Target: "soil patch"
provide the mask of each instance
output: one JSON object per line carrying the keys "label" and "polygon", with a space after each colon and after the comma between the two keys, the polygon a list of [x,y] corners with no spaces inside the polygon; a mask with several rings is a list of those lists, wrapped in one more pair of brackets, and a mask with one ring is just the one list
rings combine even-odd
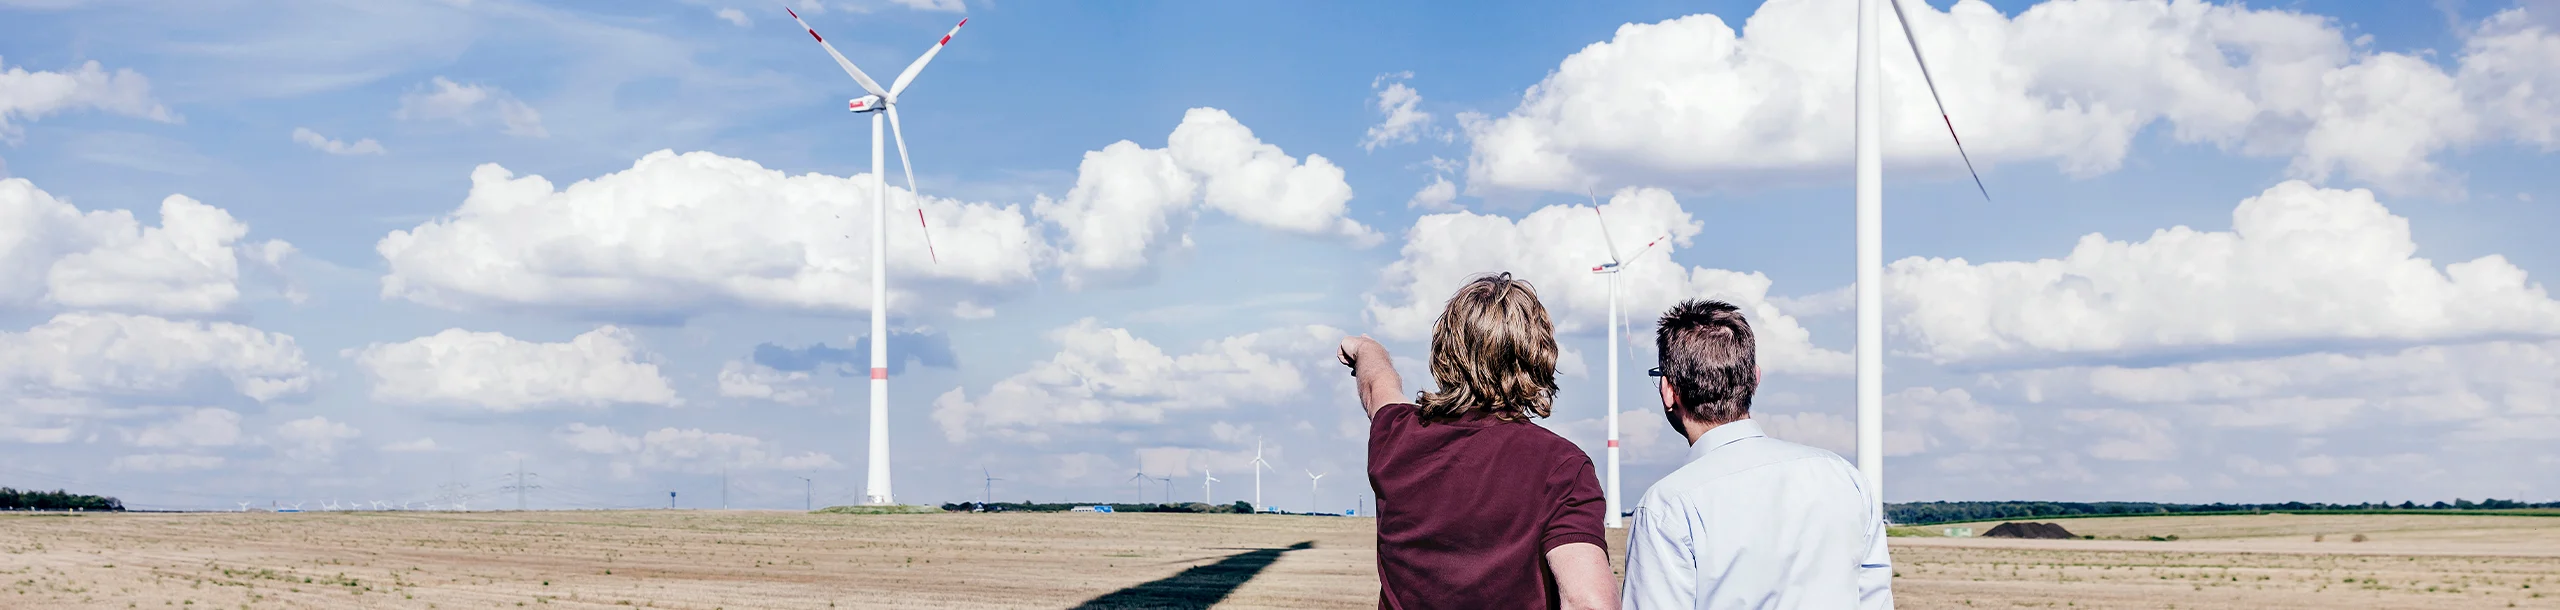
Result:
{"label": "soil patch", "polygon": [[2007,522],[1994,527],[1984,534],[1985,537],[2039,539],[2075,539],[2080,538],[2058,524],[2035,522]]}

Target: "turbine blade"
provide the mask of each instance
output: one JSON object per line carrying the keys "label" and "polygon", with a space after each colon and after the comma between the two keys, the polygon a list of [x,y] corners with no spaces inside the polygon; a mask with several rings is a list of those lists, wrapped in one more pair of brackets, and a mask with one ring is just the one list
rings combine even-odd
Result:
{"label": "turbine blade", "polygon": [[1920,68],[1933,100],[1941,113],[1942,121],[1946,126],[1969,172],[1986,201],[1990,200],[1987,190],[1970,160],[1969,155],[1964,148],[1937,88],[1930,70],[1900,0],[1887,0],[1892,7]]}
{"label": "turbine blade", "polygon": [[1611,235],[1606,225],[1605,215],[1600,213],[1600,205],[1596,199],[1596,195],[1587,189],[1586,194],[1590,199],[1595,213],[1595,217],[1599,219],[1599,225],[1609,254],[1613,265],[1623,264],[1624,259],[1620,257],[1615,246],[1614,239]]}
{"label": "turbine blade", "polygon": [[900,74],[892,85],[886,97],[894,102],[897,97],[913,80],[920,72],[948,43],[951,39],[968,21],[964,18]]}
{"label": "turbine blade", "polygon": [[938,265],[938,254],[932,243],[930,231],[922,206],[923,201],[912,174],[912,168],[903,139],[896,105],[892,104],[886,109],[892,129],[893,138],[896,142],[901,167],[905,174],[911,196],[916,199],[916,210],[930,258]]}
{"label": "turbine blade", "polygon": [[1668,240],[1668,234],[1659,237],[1647,243],[1625,262],[1621,262],[1621,268],[1631,264],[1636,259],[1640,257],[1654,247]]}
{"label": "turbine blade", "polygon": [[793,11],[786,7],[787,13],[809,33],[859,85],[872,94],[894,99],[894,96],[884,91],[869,77],[827,42]]}

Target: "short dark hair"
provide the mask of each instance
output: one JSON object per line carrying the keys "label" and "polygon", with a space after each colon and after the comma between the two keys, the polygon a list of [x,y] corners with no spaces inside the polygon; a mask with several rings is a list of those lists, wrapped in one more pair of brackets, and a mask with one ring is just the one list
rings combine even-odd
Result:
{"label": "short dark hair", "polygon": [[1748,417],[1757,382],[1755,340],[1746,318],[1738,307],[1721,301],[1692,299],[1678,304],[1660,317],[1656,342],[1661,368],[1688,419],[1718,425]]}
{"label": "short dark hair", "polygon": [[1430,370],[1439,391],[1420,393],[1417,403],[1424,418],[1455,419],[1470,411],[1483,410],[1502,421],[1518,421],[1550,415],[1556,387],[1555,374],[1558,352],[1550,319],[1529,282],[1514,279],[1506,272],[1475,277],[1452,296],[1436,323],[1431,345]]}

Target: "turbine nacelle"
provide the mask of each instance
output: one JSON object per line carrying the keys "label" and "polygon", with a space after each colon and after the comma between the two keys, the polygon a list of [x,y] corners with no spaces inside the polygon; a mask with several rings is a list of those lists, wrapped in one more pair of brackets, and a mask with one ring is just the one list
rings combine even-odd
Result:
{"label": "turbine nacelle", "polygon": [[884,99],[877,95],[868,95],[848,101],[848,109],[854,113],[867,113],[879,111],[887,106]]}

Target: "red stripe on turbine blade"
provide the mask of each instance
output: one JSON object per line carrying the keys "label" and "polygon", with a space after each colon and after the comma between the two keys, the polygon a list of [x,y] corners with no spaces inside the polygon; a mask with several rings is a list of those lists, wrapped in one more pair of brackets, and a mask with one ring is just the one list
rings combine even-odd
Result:
{"label": "red stripe on turbine blade", "polygon": [[799,19],[795,11],[786,6],[786,12],[792,16],[795,20]]}
{"label": "red stripe on turbine blade", "polygon": [[920,206],[917,212],[919,219],[920,228],[925,231],[926,244],[928,248],[929,255],[934,262],[938,264],[938,253],[931,243],[930,236],[930,230],[924,214]]}
{"label": "red stripe on turbine blade", "polygon": [[812,35],[812,38],[822,43],[825,43],[822,37],[812,29],[807,31]]}
{"label": "red stripe on turbine blade", "polygon": [[961,27],[965,26],[969,19],[965,18],[956,25],[955,24],[955,29]]}
{"label": "red stripe on turbine blade", "polygon": [[1955,140],[1959,146],[1961,143],[1961,139],[1952,125],[1951,119],[1948,115],[1942,114],[1942,122],[1944,122],[1950,131],[1951,138]]}
{"label": "red stripe on turbine blade", "polygon": [[947,44],[951,37],[950,35],[946,35],[940,39],[936,46],[942,46]]}

